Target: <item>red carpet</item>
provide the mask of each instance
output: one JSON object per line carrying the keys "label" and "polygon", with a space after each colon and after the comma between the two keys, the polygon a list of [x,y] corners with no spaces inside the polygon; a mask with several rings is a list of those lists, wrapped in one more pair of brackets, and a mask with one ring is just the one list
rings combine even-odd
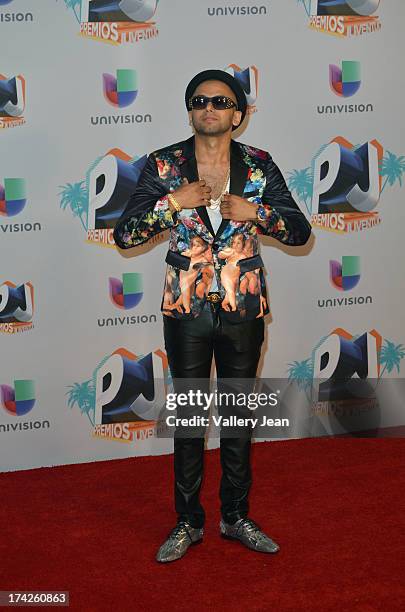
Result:
{"label": "red carpet", "polygon": [[256,444],[253,451],[254,483],[251,499],[251,516],[281,544],[281,551],[274,556],[255,553],[218,537],[218,502],[219,456],[217,451],[207,453],[203,500],[207,511],[206,537],[202,545],[191,548],[184,559],[168,565],[159,565],[154,560],[155,551],[176,520],[171,505],[172,474],[170,457],[148,457],[0,474],[2,516],[0,545],[1,563],[0,590],[70,590],[71,610],[96,611],[174,610],[197,612],[211,608],[215,610],[329,611],[403,611],[405,606],[404,509],[405,473],[405,445],[402,439],[311,439],[307,440]]}

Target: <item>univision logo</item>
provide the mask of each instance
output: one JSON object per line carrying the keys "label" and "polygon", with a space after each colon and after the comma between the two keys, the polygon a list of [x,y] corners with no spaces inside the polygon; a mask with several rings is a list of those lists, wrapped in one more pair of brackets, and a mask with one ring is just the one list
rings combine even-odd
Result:
{"label": "univision logo", "polygon": [[[13,13],[6,13],[0,12],[0,23],[14,22],[33,21],[33,13],[24,13],[20,12],[16,13],[12,12]],[[9,4],[14,0],[0,0],[0,8]]]}
{"label": "univision logo", "polygon": [[109,279],[110,297],[113,304],[119,308],[127,310],[133,308],[139,304],[143,295],[143,283],[142,274],[138,273],[124,273],[122,276],[122,281],[119,279],[110,277]]}
{"label": "univision logo", "polygon": [[222,7],[208,7],[208,16],[242,16],[263,15],[267,14],[267,7],[263,5],[259,6],[255,5],[251,6],[228,6]]}
{"label": "univision logo", "polygon": [[0,397],[2,406],[7,412],[13,416],[23,416],[30,412],[34,406],[35,402],[35,386],[33,380],[14,380],[14,387],[6,385],[0,385]]}
{"label": "univision logo", "polygon": [[[361,84],[361,66],[359,61],[343,60],[341,66],[333,64],[329,64],[329,83],[331,91],[337,96],[343,98],[348,98],[353,96],[359,91]],[[317,106],[317,113],[319,114],[363,113],[366,112],[373,112],[374,109],[372,104],[338,104]]]}
{"label": "univision logo", "polygon": [[[103,73],[103,91],[104,97],[108,103],[118,109],[124,108],[130,106],[136,100],[139,90],[136,70],[128,69],[117,69],[116,76],[109,73]],[[91,125],[97,125],[137,124],[144,123],[152,123],[152,116],[149,114],[125,114],[127,115],[91,116]]]}
{"label": "univision logo", "polygon": [[115,76],[108,73],[103,73],[103,83],[104,95],[107,101],[112,105],[119,108],[127,107],[134,102],[138,94],[137,75],[135,70],[127,69],[118,69]]}
{"label": "univision logo", "polygon": [[331,64],[329,67],[330,83],[331,88],[334,93],[342,97],[350,97],[356,93],[359,89],[361,84],[360,71],[360,62],[356,61],[342,61],[342,67]]}
{"label": "univision logo", "polygon": [[[358,284],[360,280],[360,256],[342,256],[342,261],[332,260],[329,261],[329,276],[332,286],[339,291],[345,292],[354,289]],[[318,307],[325,308],[359,305],[369,304],[373,303],[372,296],[355,296],[351,297],[346,297],[323,299],[318,299]]]}
{"label": "univision logo", "polygon": [[356,256],[342,256],[342,263],[335,260],[330,260],[330,279],[333,286],[338,290],[347,291],[353,289],[358,283],[360,279],[360,257]]}
{"label": "univision logo", "polygon": [[[18,418],[26,415],[32,410],[36,402],[35,389],[35,384],[33,380],[20,379],[14,381],[14,387],[4,384],[0,384],[0,404],[9,416]],[[22,431],[31,431],[50,428],[50,423],[48,420],[22,421],[4,424],[0,422],[0,432],[7,433]]]}
{"label": "univision logo", "polygon": [[[26,205],[27,197],[26,181],[22,178],[5,178],[0,185],[0,219],[12,217],[17,215],[23,211]],[[2,233],[12,233],[38,231],[42,230],[40,222],[33,223],[8,223],[4,224],[0,223],[0,228]]]}
{"label": "univision logo", "polygon": [[4,185],[0,184],[0,215],[8,217],[14,216],[20,213],[25,207],[27,200],[25,179],[20,178],[4,178]]}
{"label": "univision logo", "polygon": [[[109,293],[110,299],[114,306],[122,310],[129,310],[134,308],[141,302],[143,295],[143,278],[141,273],[122,273],[122,280],[114,277],[109,277]],[[141,315],[131,315],[103,318],[98,318],[98,327],[130,325],[153,323],[157,323],[157,318],[155,314],[143,314]]]}

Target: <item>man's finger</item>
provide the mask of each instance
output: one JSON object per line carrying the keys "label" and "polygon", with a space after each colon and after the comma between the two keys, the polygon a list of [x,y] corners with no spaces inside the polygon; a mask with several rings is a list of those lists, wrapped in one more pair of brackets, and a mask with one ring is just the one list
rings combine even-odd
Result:
{"label": "man's finger", "polygon": [[184,184],[189,184],[188,179],[185,177],[183,177],[182,182]]}

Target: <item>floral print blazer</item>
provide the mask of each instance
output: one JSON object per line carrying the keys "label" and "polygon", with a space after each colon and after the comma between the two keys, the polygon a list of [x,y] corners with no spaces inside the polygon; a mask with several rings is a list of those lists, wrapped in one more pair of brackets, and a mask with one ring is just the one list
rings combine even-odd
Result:
{"label": "floral print blazer", "polygon": [[278,167],[267,152],[232,140],[230,158],[230,192],[262,206],[267,214],[264,221],[237,222],[223,219],[216,233],[213,229],[205,205],[172,213],[168,201],[168,194],[180,187],[185,176],[189,182],[199,180],[194,150],[194,138],[160,149],[149,156],[138,182],[136,189],[114,231],[115,242],[122,249],[137,247],[165,229],[170,228],[169,248],[166,258],[167,267],[161,309],[166,316],[187,319],[197,317],[203,309],[215,275],[223,316],[234,323],[263,316],[269,312],[263,269],[263,262],[259,252],[258,234],[271,236],[288,245],[303,245],[311,234],[311,226],[295,202]]}

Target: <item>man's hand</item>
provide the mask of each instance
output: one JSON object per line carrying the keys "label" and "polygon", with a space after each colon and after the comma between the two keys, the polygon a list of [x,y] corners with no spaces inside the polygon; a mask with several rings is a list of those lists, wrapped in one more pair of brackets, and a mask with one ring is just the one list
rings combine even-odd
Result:
{"label": "man's hand", "polygon": [[205,206],[209,205],[211,196],[211,188],[207,186],[205,180],[201,180],[196,182],[188,183],[188,181],[185,177],[183,180],[183,185],[172,193],[175,199],[183,209],[191,209],[201,205]]}
{"label": "man's hand", "polygon": [[239,222],[253,221],[257,219],[256,214],[257,206],[238,196],[231,194],[224,194],[220,207],[220,211],[223,218]]}

